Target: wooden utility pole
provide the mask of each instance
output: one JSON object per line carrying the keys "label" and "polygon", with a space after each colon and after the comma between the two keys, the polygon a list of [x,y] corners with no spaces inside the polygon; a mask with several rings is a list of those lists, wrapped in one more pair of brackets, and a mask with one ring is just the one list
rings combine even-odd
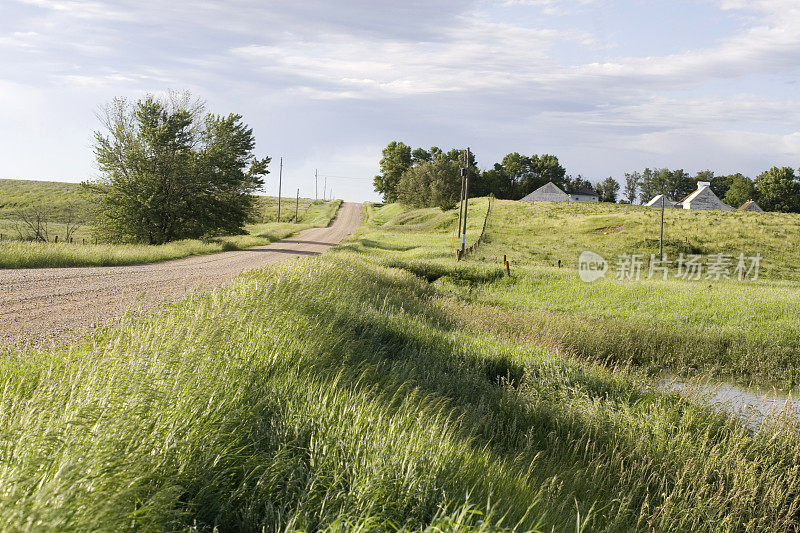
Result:
{"label": "wooden utility pole", "polygon": [[457,229],[457,239],[460,240],[461,234],[463,212],[464,202],[464,189],[466,174],[466,169],[462,167],[460,170],[461,176],[461,186],[459,208],[459,215]]}
{"label": "wooden utility pole", "polygon": [[277,221],[280,222],[281,205],[282,171],[283,165],[282,161],[282,157],[281,156],[280,160],[279,181],[278,202]]}
{"label": "wooden utility pole", "polygon": [[663,249],[664,227],[664,223],[665,201],[665,196],[666,195],[662,194],[661,203],[661,215],[660,238],[660,260],[664,259],[663,258]]}
{"label": "wooden utility pole", "polygon": [[319,200],[318,199],[318,171],[319,170],[315,169],[315,201]]}
{"label": "wooden utility pole", "polygon": [[464,181],[464,204],[463,227],[461,249],[461,255],[464,256],[467,225],[469,186],[469,172],[470,150],[469,146],[466,151],[466,169]]}
{"label": "wooden utility pole", "polygon": [[298,219],[299,201],[299,188],[297,189],[296,202],[296,208],[295,219],[295,223],[298,223]]}

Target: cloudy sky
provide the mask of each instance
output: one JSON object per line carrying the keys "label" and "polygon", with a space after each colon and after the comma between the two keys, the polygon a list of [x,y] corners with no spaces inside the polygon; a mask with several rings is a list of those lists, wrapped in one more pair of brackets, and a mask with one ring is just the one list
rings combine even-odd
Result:
{"label": "cloudy sky", "polygon": [[[78,181],[96,176],[91,145],[99,108],[114,97],[188,89],[217,113],[238,112],[254,128],[259,156],[285,157],[284,190],[314,196],[314,168],[326,176],[335,196],[351,200],[377,199],[371,185],[382,147],[396,138],[414,146],[472,147],[481,167],[489,167],[507,152],[555,153],[569,172],[596,180],[649,166],[754,174],[774,164],[800,167],[800,0],[612,0],[265,0],[0,0],[0,173],[2,177]],[[277,163],[265,190],[277,193]]]}

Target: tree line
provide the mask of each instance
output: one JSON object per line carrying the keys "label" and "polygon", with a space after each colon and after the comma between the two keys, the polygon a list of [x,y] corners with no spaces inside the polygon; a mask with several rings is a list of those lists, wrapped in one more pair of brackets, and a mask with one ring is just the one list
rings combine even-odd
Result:
{"label": "tree line", "polygon": [[491,194],[500,199],[518,200],[545,184],[552,182],[567,193],[589,190],[595,193],[601,202],[646,203],[660,193],[675,201],[681,200],[696,190],[698,182],[709,182],[712,190],[720,199],[733,207],[738,207],[749,200],[756,200],[762,208],[769,211],[800,212],[800,176],[790,167],[773,167],[752,179],[739,173],[728,175],[717,175],[708,169],[692,175],[681,169],[673,170],[661,168],[625,173],[622,186],[613,176],[594,183],[580,175],[574,177],[568,174],[555,155],[547,154],[526,156],[515,152],[508,154],[490,168],[482,170],[478,168],[475,155],[471,153],[467,162],[465,150],[453,149],[445,151],[437,147],[415,148],[394,140],[383,149],[380,165],[381,173],[374,178],[374,189],[383,195],[385,202],[398,202],[419,207],[438,207],[449,209],[458,204],[461,188],[461,168],[467,168],[470,184],[470,197],[477,197]]}

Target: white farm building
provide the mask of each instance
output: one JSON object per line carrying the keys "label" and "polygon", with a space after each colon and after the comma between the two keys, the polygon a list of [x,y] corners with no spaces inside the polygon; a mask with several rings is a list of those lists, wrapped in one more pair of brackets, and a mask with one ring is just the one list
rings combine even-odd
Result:
{"label": "white farm building", "polygon": [[662,198],[663,200],[663,206],[666,208],[672,208],[676,207],[676,202],[667,198],[664,194],[660,194],[655,196],[652,200],[644,205],[651,207],[662,207]]}
{"label": "white farm building", "polygon": [[690,210],[704,209],[705,210],[713,210],[732,211],[733,209],[718,198],[711,189],[709,182],[698,182],[698,189],[676,204],[675,207]]}
{"label": "white farm building", "polygon": [[549,182],[535,190],[520,200],[523,201],[541,201],[564,202],[579,201],[588,202],[597,202],[599,199],[598,194],[593,189],[587,188],[581,189],[569,194],[566,193],[553,183]]}
{"label": "white farm building", "polygon": [[549,182],[535,190],[520,200],[523,201],[542,201],[565,202],[573,201],[569,195],[568,195],[553,183]]}
{"label": "white farm building", "polygon": [[739,207],[737,211],[751,211],[760,212],[764,210],[753,200],[749,200]]}

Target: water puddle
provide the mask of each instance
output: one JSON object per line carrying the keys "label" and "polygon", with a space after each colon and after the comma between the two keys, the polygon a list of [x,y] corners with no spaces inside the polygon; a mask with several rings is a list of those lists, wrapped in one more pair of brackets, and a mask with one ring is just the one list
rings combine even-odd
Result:
{"label": "water puddle", "polygon": [[766,419],[781,417],[789,417],[800,422],[800,397],[795,392],[796,399],[792,394],[772,389],[753,387],[746,387],[729,383],[712,383],[690,382],[672,378],[667,378],[662,381],[660,389],[667,391],[676,391],[688,398],[701,401],[713,406],[718,411],[735,414],[753,430],[758,430]]}

